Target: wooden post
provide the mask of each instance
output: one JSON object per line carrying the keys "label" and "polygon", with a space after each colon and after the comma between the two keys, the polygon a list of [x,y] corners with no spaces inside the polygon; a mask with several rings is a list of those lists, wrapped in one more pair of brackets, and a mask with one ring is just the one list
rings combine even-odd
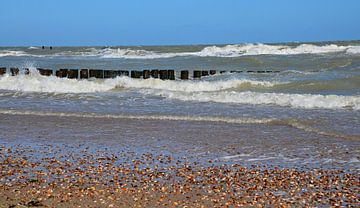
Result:
{"label": "wooden post", "polygon": [[61,69],[57,71],[56,70],[56,75],[57,77],[62,78],[67,77],[67,73],[68,69]]}
{"label": "wooden post", "polygon": [[209,75],[209,71],[205,70],[202,71],[202,76],[208,76]]}
{"label": "wooden post", "polygon": [[131,71],[131,78],[141,78],[142,74],[142,71]]}
{"label": "wooden post", "polygon": [[155,69],[156,70],[151,70],[151,77],[154,78],[159,78],[159,70]]}
{"label": "wooden post", "polygon": [[168,79],[168,70],[161,70],[159,71],[160,79],[164,80]]}
{"label": "wooden post", "polygon": [[71,69],[67,71],[67,78],[70,79],[77,79],[78,78],[78,74],[79,70],[77,69]]}
{"label": "wooden post", "polygon": [[[49,76],[53,75],[53,71],[50,69],[37,68],[38,72],[39,70],[40,75],[45,76]],[[29,71],[25,69],[25,74],[29,73]]]}
{"label": "wooden post", "polygon": [[19,69],[15,67],[11,67],[10,69],[12,76],[15,76],[19,74]]}
{"label": "wooden post", "polygon": [[0,67],[0,75],[2,75],[6,74],[6,67]]}
{"label": "wooden post", "polygon": [[210,70],[210,75],[215,75],[216,74],[216,70]]}
{"label": "wooden post", "polygon": [[187,70],[182,70],[181,73],[181,80],[188,80],[189,78],[189,71]]}
{"label": "wooden post", "polygon": [[193,78],[201,78],[201,76],[202,72],[198,70],[194,70],[193,73]]}
{"label": "wooden post", "polygon": [[81,69],[80,72],[80,79],[88,79],[89,78],[89,74],[88,69]]}
{"label": "wooden post", "polygon": [[226,73],[226,71],[220,71],[220,74],[222,74]]}
{"label": "wooden post", "polygon": [[104,71],[99,69],[90,69],[89,71],[89,75],[90,79],[92,77],[102,79],[104,78]]}
{"label": "wooden post", "polygon": [[175,80],[175,71],[173,70],[168,70],[168,78],[171,80]]}
{"label": "wooden post", "polygon": [[27,75],[31,74],[30,73],[30,72],[29,68],[25,68],[24,70],[24,74]]}
{"label": "wooden post", "polygon": [[129,76],[129,71],[123,70],[120,71],[120,76]]}
{"label": "wooden post", "polygon": [[150,70],[143,70],[143,79],[147,79],[150,78]]}
{"label": "wooden post", "polygon": [[115,78],[118,74],[118,72],[114,70],[104,70],[104,78]]}

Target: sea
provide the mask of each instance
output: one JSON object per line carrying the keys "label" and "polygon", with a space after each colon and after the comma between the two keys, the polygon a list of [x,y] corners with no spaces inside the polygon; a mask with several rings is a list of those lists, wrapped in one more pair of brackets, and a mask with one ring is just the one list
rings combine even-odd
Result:
{"label": "sea", "polygon": [[[112,147],[119,145],[136,147],[140,151],[166,152],[191,157],[195,160],[213,160],[247,165],[262,164],[296,167],[315,167],[360,170],[360,41],[336,41],[332,42],[304,42],[268,44],[258,43],[219,45],[134,46],[114,46],[54,47],[50,50],[49,46],[13,47],[0,47],[0,67],[7,67],[7,73],[0,77],[0,143],[30,143],[62,142],[105,145]],[[72,79],[42,76],[37,72],[36,68],[45,68],[56,70],[61,68],[79,69],[130,70],[174,69],[176,73],[176,80],[144,79],[135,79],[124,76],[108,79]],[[217,74],[196,79],[191,78],[193,70],[217,70]],[[180,80],[179,76],[180,70],[189,70],[190,80]],[[11,76],[9,67],[17,67],[21,70],[19,76]],[[30,69],[30,75],[24,75],[24,68]],[[272,71],[268,73],[256,73],[256,71]]]}

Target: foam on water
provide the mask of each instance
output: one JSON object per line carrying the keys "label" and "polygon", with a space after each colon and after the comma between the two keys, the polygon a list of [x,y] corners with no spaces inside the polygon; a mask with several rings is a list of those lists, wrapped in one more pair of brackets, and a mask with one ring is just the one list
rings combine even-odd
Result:
{"label": "foam on water", "polygon": [[360,96],[350,96],[328,95],[304,94],[269,93],[252,92],[220,91],[215,93],[211,92],[206,92],[186,93],[183,91],[179,92],[163,90],[162,91],[148,90],[142,90],[141,93],[156,95],[172,99],[176,99],[184,101],[211,102],[245,104],[268,105],[273,105],[300,108],[305,108],[310,109],[314,108],[333,109],[349,109],[360,110]]}
{"label": "foam on water", "polygon": [[180,121],[184,121],[207,122],[219,122],[237,124],[265,124],[270,123],[275,121],[277,119],[265,118],[260,119],[256,118],[250,118],[246,117],[240,118],[222,117],[202,116],[187,116],[165,115],[136,115],[106,114],[84,113],[57,112],[28,111],[24,110],[6,110],[0,109],[0,114],[13,115],[23,115],[46,116],[53,116],[70,117],[93,118],[98,118],[121,119],[125,119],[148,120],[159,120]]}
{"label": "foam on water", "polygon": [[126,77],[118,77],[114,79],[98,80],[82,80],[58,78],[54,76],[47,77],[39,75],[37,71],[33,69],[30,75],[11,76],[7,75],[0,77],[0,89],[4,90],[28,92],[65,93],[83,93],[106,92],[117,88],[134,89],[139,89],[139,92],[148,95],[152,95],[185,101],[210,102],[227,103],[269,105],[284,106],[288,107],[301,108],[347,109],[360,110],[360,96],[321,95],[319,94],[298,94],[276,93],[265,93],[245,91],[235,91],[231,90],[243,87],[270,87],[282,83],[263,81],[256,81],[242,78],[225,80],[203,81],[195,81],[191,80],[185,81],[177,81],[154,79],[133,79]]}
{"label": "foam on water", "polygon": [[38,92],[61,93],[82,93],[101,92],[108,91],[116,87],[115,82],[114,84],[106,82],[107,83],[93,81],[83,80],[62,79],[54,76],[47,77],[39,75],[36,70],[32,70],[31,75],[25,75],[13,76],[7,75],[0,77],[0,89],[5,90],[17,91],[26,92]]}
{"label": "foam on water", "polygon": [[5,50],[0,50],[0,57],[15,56],[28,56],[29,54],[23,51],[19,51]]}
{"label": "foam on water", "polygon": [[81,55],[95,56],[99,56],[105,58],[115,58],[138,59],[145,59],[168,58],[186,56],[211,57],[236,57],[254,55],[287,55],[310,54],[321,54],[341,52],[348,52],[354,54],[360,53],[359,49],[358,51],[359,46],[340,46],[333,44],[321,46],[310,44],[302,44],[295,47],[284,45],[251,44],[241,44],[239,45],[213,46],[206,47],[198,52],[163,53],[154,51],[141,50],[127,49],[119,49],[121,48],[113,49],[109,48],[98,50],[94,49],[93,51]]}
{"label": "foam on water", "polygon": [[6,90],[30,92],[70,93],[82,93],[103,92],[118,88],[154,89],[168,90],[173,91],[195,92],[206,91],[219,91],[234,88],[250,86],[266,87],[270,87],[276,84],[271,82],[263,81],[257,81],[246,79],[235,79],[211,81],[177,81],[154,79],[132,79],[128,77],[118,77],[114,79],[98,80],[94,81],[86,80],[64,79],[53,76],[47,77],[39,75],[36,70],[32,70],[31,75],[10,76],[8,75],[0,77],[0,89]]}
{"label": "foam on water", "polygon": [[[322,54],[343,52],[349,54],[360,54],[360,46],[355,45],[351,46],[344,46],[333,44],[318,46],[320,45],[308,44],[301,44],[297,46],[260,44],[258,44],[240,44],[221,46],[209,46],[204,48],[200,51],[190,52],[169,52],[153,51],[141,49],[125,48],[106,48],[102,49],[90,48],[86,48],[79,51],[65,51],[56,53],[44,54],[37,54],[27,53],[23,51],[0,50],[0,57],[5,56],[27,56],[44,57],[63,56],[86,57],[111,58],[136,59],[151,59],[168,58],[188,56],[205,57],[236,57],[254,55],[288,55],[311,54]],[[31,51],[37,47],[30,47]]]}

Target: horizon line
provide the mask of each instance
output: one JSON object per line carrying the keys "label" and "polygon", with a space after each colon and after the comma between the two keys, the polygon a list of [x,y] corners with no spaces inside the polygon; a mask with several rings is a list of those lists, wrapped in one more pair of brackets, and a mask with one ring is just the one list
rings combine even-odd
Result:
{"label": "horizon line", "polygon": [[268,45],[284,44],[313,43],[324,43],[345,42],[355,42],[360,41],[360,39],[353,39],[349,40],[324,40],[308,41],[304,41],[272,42],[240,42],[234,43],[236,42],[230,43],[204,43],[182,44],[183,43],[175,44],[139,44],[117,45],[102,45],[98,44],[88,45],[46,45],[48,44],[40,45],[0,45],[0,47],[43,47],[41,46],[50,47],[93,47],[91,46],[100,47],[163,47],[190,46],[209,46],[214,45],[218,46],[225,45],[231,45],[252,44],[270,44]]}

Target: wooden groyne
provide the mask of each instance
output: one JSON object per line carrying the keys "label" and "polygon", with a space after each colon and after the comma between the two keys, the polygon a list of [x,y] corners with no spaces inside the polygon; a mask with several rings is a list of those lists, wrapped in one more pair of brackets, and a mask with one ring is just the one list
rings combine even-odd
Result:
{"label": "wooden groyne", "polygon": [[[132,78],[138,79],[142,78],[145,79],[152,78],[166,80],[175,80],[178,74],[178,78],[182,80],[188,80],[191,74],[193,79],[199,79],[206,76],[215,75],[219,72],[220,74],[229,73],[277,73],[281,71],[263,70],[258,70],[256,71],[252,70],[244,71],[240,70],[234,71],[227,71],[205,70],[182,70],[178,71],[172,70],[160,70],[156,69],[150,70],[114,70],[92,69],[64,69],[64,68],[56,70],[41,68],[37,68],[37,70],[41,75],[46,76],[50,76],[54,75],[60,78],[77,79],[87,79],[91,78],[102,79],[107,79],[114,78],[120,76],[129,76]],[[6,67],[0,67],[0,76],[10,72],[12,76],[16,76],[20,74],[19,68],[15,67],[10,67],[8,72]],[[29,69],[25,67],[24,74],[27,75],[31,73]]]}

